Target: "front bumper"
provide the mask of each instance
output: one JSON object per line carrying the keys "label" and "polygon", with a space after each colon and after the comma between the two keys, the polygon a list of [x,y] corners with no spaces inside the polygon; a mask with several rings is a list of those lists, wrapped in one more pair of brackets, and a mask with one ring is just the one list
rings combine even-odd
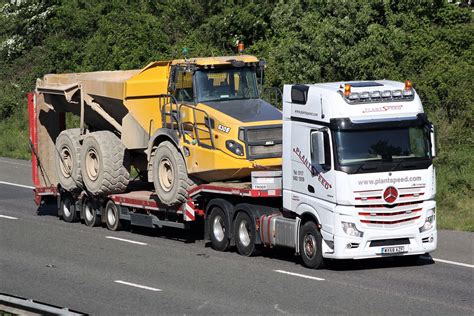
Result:
{"label": "front bumper", "polygon": [[[417,255],[434,251],[437,246],[437,239],[436,220],[433,224],[432,228],[423,232],[419,232],[419,227],[423,226],[425,220],[425,216],[421,216],[421,218],[413,223],[404,227],[394,228],[389,229],[385,228],[370,228],[362,226],[355,218],[351,216],[336,213],[334,234],[323,233],[323,257],[337,259],[353,259],[378,258],[392,256]],[[343,231],[341,221],[347,221],[356,223],[358,229],[363,232],[363,237],[356,237],[348,235]],[[394,247],[403,246],[404,252],[386,254],[382,253],[382,248]],[[394,240],[402,240],[405,241],[398,245]],[[372,243],[372,241],[377,241],[376,243]],[[383,244],[375,246],[374,244]]]}

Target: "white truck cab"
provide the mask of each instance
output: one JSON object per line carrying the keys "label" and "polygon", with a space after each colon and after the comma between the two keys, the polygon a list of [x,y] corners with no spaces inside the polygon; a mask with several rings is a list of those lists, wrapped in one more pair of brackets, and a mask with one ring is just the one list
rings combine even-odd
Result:
{"label": "white truck cab", "polygon": [[433,125],[428,121],[419,97],[409,81],[403,83],[385,80],[340,82],[303,85],[285,85],[283,95],[283,210],[293,211],[303,224],[308,219],[317,222],[322,239],[322,257],[327,258],[371,258],[389,255],[412,255],[423,254],[435,250],[437,243],[435,190],[436,192],[435,172],[432,160],[435,154]]}

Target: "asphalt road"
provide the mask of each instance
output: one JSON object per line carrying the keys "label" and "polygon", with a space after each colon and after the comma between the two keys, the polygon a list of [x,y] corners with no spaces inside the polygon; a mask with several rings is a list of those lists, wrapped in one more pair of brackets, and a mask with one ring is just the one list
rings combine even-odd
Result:
{"label": "asphalt road", "polygon": [[[313,315],[340,314],[405,314],[474,315],[473,276],[474,233],[439,231],[439,250],[413,264],[407,264],[394,259],[349,261],[336,262],[322,270],[309,270],[300,265],[290,252],[284,250],[265,252],[260,257],[244,258],[233,251],[225,253],[215,252],[201,240],[189,241],[177,238],[181,235],[177,231],[143,230],[128,232],[111,232],[104,228],[90,228],[79,223],[70,224],[57,219],[53,206],[36,209],[30,188],[9,185],[4,182],[31,186],[29,162],[0,158],[0,292],[19,296],[92,314],[309,314]],[[117,238],[137,242],[132,243]]]}

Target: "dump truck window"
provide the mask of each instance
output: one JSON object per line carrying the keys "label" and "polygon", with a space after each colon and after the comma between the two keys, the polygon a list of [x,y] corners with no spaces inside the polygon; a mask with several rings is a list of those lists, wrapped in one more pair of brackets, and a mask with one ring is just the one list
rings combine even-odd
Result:
{"label": "dump truck window", "polygon": [[177,101],[186,102],[192,102],[193,100],[193,92],[192,77],[192,73],[181,70],[178,70],[177,80],[176,85],[176,90],[174,94],[177,100]]}
{"label": "dump truck window", "polygon": [[224,69],[204,70],[198,70],[196,73],[197,96],[199,101],[215,101],[235,99],[253,99],[258,98],[258,94],[255,70],[252,68],[222,68]]}

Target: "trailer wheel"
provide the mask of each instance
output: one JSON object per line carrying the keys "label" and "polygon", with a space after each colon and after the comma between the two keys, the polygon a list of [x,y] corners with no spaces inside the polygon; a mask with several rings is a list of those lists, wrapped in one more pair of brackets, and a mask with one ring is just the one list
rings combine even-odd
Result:
{"label": "trailer wheel", "polygon": [[236,246],[239,254],[245,256],[253,256],[256,252],[256,247],[255,243],[256,239],[256,228],[248,214],[244,212],[239,212],[235,220],[234,225],[234,234]]}
{"label": "trailer wheel", "polygon": [[130,162],[129,153],[116,135],[109,131],[99,131],[91,133],[85,138],[81,151],[81,160],[83,180],[86,187],[93,195],[104,195],[124,192],[128,186],[130,173]]}
{"label": "trailer wheel", "polygon": [[113,201],[110,200],[106,205],[105,210],[106,224],[108,229],[114,231],[116,231],[121,230],[122,226],[120,219],[120,215],[118,209],[116,205]]}
{"label": "trailer wheel", "polygon": [[188,177],[185,163],[182,156],[175,146],[170,141],[165,141],[160,143],[153,155],[152,168],[153,180],[156,193],[161,202],[169,206],[186,202],[187,197],[188,185]]}
{"label": "trailer wheel", "polygon": [[80,160],[80,154],[81,146],[79,141],[80,139],[80,129],[69,129],[61,132],[55,141],[56,151],[56,169],[59,182],[64,189],[69,190],[74,190],[82,185],[82,178]]}
{"label": "trailer wheel", "polygon": [[84,221],[86,225],[90,227],[94,227],[99,225],[101,221],[100,217],[98,214],[98,209],[90,199],[85,199],[83,206]]}
{"label": "trailer wheel", "polygon": [[320,268],[323,264],[322,247],[322,237],[315,223],[311,221],[307,221],[302,227],[300,231],[300,236],[299,247],[301,257],[305,266],[309,268],[316,269]]}
{"label": "trailer wheel", "polygon": [[223,210],[219,207],[215,206],[212,210],[209,220],[209,231],[211,242],[212,248],[218,251],[225,251],[229,248],[230,242],[229,230],[227,224],[226,216]]}
{"label": "trailer wheel", "polygon": [[62,194],[60,202],[60,206],[62,215],[62,219],[66,222],[71,223],[78,221],[78,215],[76,211],[76,208],[74,200],[70,194],[64,193],[66,194]]}

